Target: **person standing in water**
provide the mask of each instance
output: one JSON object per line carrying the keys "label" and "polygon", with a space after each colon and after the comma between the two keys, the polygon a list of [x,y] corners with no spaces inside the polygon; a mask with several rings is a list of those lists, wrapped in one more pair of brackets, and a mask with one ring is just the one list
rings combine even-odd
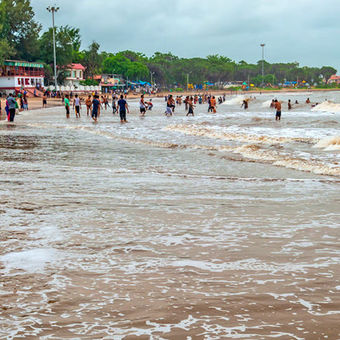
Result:
{"label": "person standing in water", "polygon": [[171,94],[168,98],[167,102],[166,111],[167,112],[165,112],[167,116],[172,116],[173,113],[172,108],[172,97]]}
{"label": "person standing in water", "polygon": [[281,120],[281,104],[276,98],[275,102],[276,116],[276,118],[275,116],[276,121]]}
{"label": "person standing in water", "polygon": [[212,112],[215,113],[217,112],[216,107],[216,100],[214,95],[210,100],[210,104]]}
{"label": "person standing in water", "polygon": [[43,108],[46,108],[47,106],[47,98],[46,91],[43,96]]}
{"label": "person standing in water", "polygon": [[115,94],[113,94],[112,97],[112,111],[114,115],[117,111],[116,100],[117,99]]}
{"label": "person standing in water", "polygon": [[85,102],[87,110],[87,115],[88,117],[91,112],[91,110],[92,104],[91,95],[89,95]]}
{"label": "person standing in water", "polygon": [[66,118],[69,119],[70,117],[70,105],[69,96],[68,93],[65,97],[64,101],[66,112]]}
{"label": "person standing in water", "polygon": [[128,105],[126,99],[125,101],[123,94],[122,96],[121,94],[120,99],[118,102],[119,111],[121,122],[122,123],[127,123],[126,117],[126,113],[129,113]]}
{"label": "person standing in water", "polygon": [[8,121],[10,122],[14,122],[15,115],[17,104],[17,103],[15,99],[12,95],[13,94],[9,94],[8,99],[7,97],[8,111]]}
{"label": "person standing in water", "polygon": [[246,111],[248,108],[248,101],[247,100],[243,100],[243,102],[241,106],[241,109],[243,106]]}
{"label": "person standing in water", "polygon": [[292,108],[291,101],[289,98],[288,103],[288,110],[291,110]]}
{"label": "person standing in water", "polygon": [[193,97],[190,97],[188,100],[188,112],[186,116],[188,116],[190,113],[193,117],[194,115],[194,109],[195,105],[193,103]]}
{"label": "person standing in water", "polygon": [[80,110],[81,106],[80,97],[79,99],[78,94],[76,94],[74,99],[73,102],[73,109],[75,110],[76,118],[80,118]]}
{"label": "person standing in water", "polygon": [[98,117],[100,108],[100,104],[99,97],[98,95],[95,95],[93,100],[92,103],[92,115],[91,115],[94,122],[97,122]]}
{"label": "person standing in water", "polygon": [[141,116],[145,116],[146,110],[146,104],[144,100],[144,95],[141,95],[141,98],[139,103],[140,107],[140,112]]}

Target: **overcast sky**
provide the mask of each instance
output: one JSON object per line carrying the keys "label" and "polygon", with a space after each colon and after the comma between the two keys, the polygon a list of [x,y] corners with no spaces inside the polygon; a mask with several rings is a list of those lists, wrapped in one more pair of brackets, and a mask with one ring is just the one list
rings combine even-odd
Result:
{"label": "overcast sky", "polygon": [[271,62],[285,62],[298,61],[300,65],[315,66],[332,66],[340,70],[340,22],[339,18],[340,8],[340,0],[72,0],[30,0],[36,13],[36,20],[42,23],[45,29],[51,25],[51,15],[46,11],[46,6],[55,4],[61,8],[56,15],[56,25],[68,25],[80,28],[82,39],[82,48],[86,48],[94,40],[100,43],[101,49],[110,52],[115,52],[128,49],[142,52],[150,56],[156,51],[172,53],[182,57],[204,57],[210,54],[221,54],[238,61],[256,62],[261,59],[261,42],[265,43],[265,59]]}

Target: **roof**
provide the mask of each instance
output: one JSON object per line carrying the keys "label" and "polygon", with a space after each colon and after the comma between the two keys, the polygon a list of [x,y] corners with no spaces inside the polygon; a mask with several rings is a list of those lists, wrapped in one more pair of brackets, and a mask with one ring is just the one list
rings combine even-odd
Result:
{"label": "roof", "polygon": [[4,63],[4,65],[8,66],[25,67],[39,68],[43,68],[44,67],[43,64],[39,63],[29,62],[25,61],[13,60],[5,60]]}
{"label": "roof", "polygon": [[85,68],[83,65],[75,63],[71,63],[73,64],[69,64],[67,67],[70,69],[81,70],[83,70],[84,72]]}
{"label": "roof", "polygon": [[330,80],[339,80],[340,78],[340,76],[336,75],[332,75],[330,78]]}

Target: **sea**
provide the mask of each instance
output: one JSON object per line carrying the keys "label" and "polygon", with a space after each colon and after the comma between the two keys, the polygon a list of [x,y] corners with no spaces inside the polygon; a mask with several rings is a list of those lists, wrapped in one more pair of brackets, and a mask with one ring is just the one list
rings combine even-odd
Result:
{"label": "sea", "polygon": [[[207,104],[196,104],[194,116],[186,116],[184,105],[177,106],[173,116],[165,116],[165,98],[152,98],[154,106],[143,118],[139,114],[138,99],[128,99],[130,110],[127,124],[122,124],[111,108],[103,109],[97,125],[87,115],[83,105],[79,120],[72,111],[70,119],[66,119],[64,106],[19,113],[14,124],[1,121],[0,129],[0,339],[9,339],[340,339],[340,92],[275,93],[226,95],[226,101],[217,107],[217,114],[209,113]],[[275,110],[269,107],[273,98],[282,101],[282,121],[275,121]],[[241,108],[242,100],[249,100],[249,109]],[[289,98],[294,105],[288,112]]]}

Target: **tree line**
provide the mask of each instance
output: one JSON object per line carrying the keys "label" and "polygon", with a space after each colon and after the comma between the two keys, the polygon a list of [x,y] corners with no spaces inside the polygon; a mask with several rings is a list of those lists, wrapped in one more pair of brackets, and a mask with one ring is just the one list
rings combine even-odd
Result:
{"label": "tree line", "polygon": [[[87,49],[81,49],[81,37],[79,29],[67,25],[56,27],[56,46],[59,83],[62,83],[66,75],[64,71],[65,67],[71,63],[80,63],[86,68],[85,76],[89,85],[93,84],[93,77],[98,74],[118,74],[126,79],[135,80],[153,81],[162,87],[181,87],[185,86],[189,77],[190,83],[201,84],[207,81],[214,83],[221,83],[237,81],[249,81],[255,85],[284,83],[286,81],[305,81],[311,84],[320,84],[338,71],[331,66],[315,67],[301,67],[298,62],[288,63],[269,63],[264,60],[264,80],[262,76],[262,60],[253,65],[243,61],[236,62],[227,57],[219,55],[211,55],[204,58],[182,58],[169,53],[155,52],[150,58],[141,52],[128,51],[106,52],[100,50],[100,44],[94,41]],[[43,32],[41,24],[34,20],[34,12],[29,0],[0,0],[0,64],[6,59],[16,59],[43,63],[45,67],[46,79],[47,84],[52,83],[53,75],[53,50],[52,27]]]}

